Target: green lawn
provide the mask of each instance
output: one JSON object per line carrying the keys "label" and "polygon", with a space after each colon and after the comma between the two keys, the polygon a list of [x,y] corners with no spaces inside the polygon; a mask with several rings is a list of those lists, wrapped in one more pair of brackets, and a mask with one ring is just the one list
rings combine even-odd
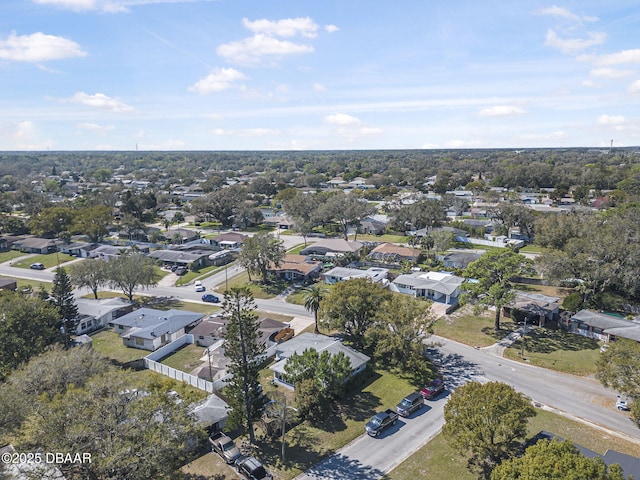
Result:
{"label": "green lawn", "polygon": [[[259,438],[258,445],[261,459],[265,461],[279,478],[286,479],[293,478],[326,456],[352,441],[363,433],[365,424],[375,412],[395,406],[407,393],[414,391],[415,387],[407,380],[396,373],[384,370],[371,370],[363,373],[363,377],[359,379],[360,385],[354,387],[354,393],[344,400],[335,404],[333,408],[335,415],[331,415],[323,424],[314,425],[304,422],[288,430],[286,435],[287,461],[284,466],[280,460],[281,447],[279,443]],[[279,389],[292,398],[288,402],[293,403],[292,393],[268,383],[272,376],[272,372],[266,369],[261,372],[261,379],[266,392]]]}
{"label": "green lawn", "polygon": [[[383,242],[394,243],[408,243],[411,238],[410,236],[387,234],[380,235],[362,234],[357,234],[357,241]],[[353,240],[354,235],[350,235],[348,239]]]}
{"label": "green lawn", "polygon": [[205,348],[192,344],[187,344],[180,348],[161,360],[162,363],[178,370],[189,373],[195,368],[202,364],[201,358],[204,352]]}
{"label": "green lawn", "polygon": [[[596,340],[557,329],[540,327],[528,332],[525,338],[524,360],[531,364],[571,374],[587,376],[596,372],[596,362],[600,354],[600,343]],[[511,359],[521,361],[522,344],[521,340],[517,340],[511,347],[505,350],[504,356]]]}
{"label": "green lawn", "polygon": [[151,352],[145,350],[132,348],[124,346],[122,338],[116,333],[111,330],[104,330],[94,335],[92,335],[93,347],[99,353],[120,363],[124,363],[143,358]]}
{"label": "green lawn", "polygon": [[517,329],[517,325],[509,319],[503,317],[501,320],[501,330],[497,332],[493,330],[495,313],[491,311],[486,312],[480,316],[471,314],[469,310],[463,308],[448,316],[440,318],[435,324],[433,329],[435,334],[447,338],[475,347],[485,347],[495,343]]}
{"label": "green lawn", "polygon": [[[275,297],[287,287],[284,284],[276,283],[264,286],[256,281],[249,281],[249,277],[246,271],[240,273],[235,275],[227,280],[228,288],[245,286],[249,287],[255,299],[270,299]],[[226,283],[221,283],[215,287],[215,290],[220,291],[224,291],[226,288]],[[251,280],[257,280],[254,275]]]}
{"label": "green lawn", "polygon": [[22,252],[21,252],[14,250],[9,250],[11,251],[0,252],[0,263],[2,263],[13,260],[13,259],[21,257],[26,255]]}
{"label": "green lawn", "polygon": [[292,248],[287,251],[288,254],[299,254],[301,250],[303,250],[308,245],[302,244],[296,245],[296,246]]}
{"label": "green lawn", "polygon": [[[399,480],[419,478],[438,478],[444,480],[472,480],[478,477],[469,472],[466,467],[466,459],[455,450],[450,447],[444,437],[440,434],[393,470],[387,476],[388,480]],[[581,445],[602,455],[610,448],[636,457],[640,456],[640,445],[614,437],[579,422],[574,421],[563,416],[543,410],[537,409],[537,416],[529,420],[528,437],[532,437],[542,430],[549,431],[561,437]]]}
{"label": "green lawn", "polygon": [[[67,254],[57,253],[53,253],[49,254],[41,254],[32,256],[13,262],[13,267],[24,268],[29,268],[32,263],[42,263],[47,269],[55,266],[59,264],[61,265],[72,260],[76,260],[76,257]],[[27,255],[22,252],[21,256]]]}

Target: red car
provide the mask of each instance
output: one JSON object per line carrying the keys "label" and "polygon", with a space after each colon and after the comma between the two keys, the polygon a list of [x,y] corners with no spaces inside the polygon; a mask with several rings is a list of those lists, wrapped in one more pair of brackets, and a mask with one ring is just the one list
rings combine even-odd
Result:
{"label": "red car", "polygon": [[445,390],[445,382],[441,379],[435,379],[426,386],[421,389],[421,393],[424,399],[431,400],[435,398]]}

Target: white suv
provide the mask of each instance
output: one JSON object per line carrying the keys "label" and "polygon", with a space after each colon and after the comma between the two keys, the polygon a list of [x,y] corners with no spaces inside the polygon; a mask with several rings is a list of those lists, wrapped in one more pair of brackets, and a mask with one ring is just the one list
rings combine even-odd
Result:
{"label": "white suv", "polygon": [[201,281],[196,281],[194,285],[195,287],[195,291],[198,292],[202,292],[206,290],[205,286],[203,285]]}

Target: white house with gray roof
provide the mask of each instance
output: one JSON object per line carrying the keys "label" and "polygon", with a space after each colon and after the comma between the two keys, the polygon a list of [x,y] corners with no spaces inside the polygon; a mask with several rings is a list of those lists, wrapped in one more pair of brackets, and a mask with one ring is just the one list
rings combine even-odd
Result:
{"label": "white house with gray roof", "polygon": [[401,293],[411,295],[417,298],[423,298],[450,305],[457,305],[461,287],[464,281],[463,278],[444,272],[415,272],[410,274],[403,274],[397,277],[390,285],[390,290]]}
{"label": "white house with gray roof", "polygon": [[578,312],[569,319],[567,323],[570,331],[584,336],[607,342],[614,340],[618,337],[623,338],[640,341],[640,322],[638,319],[630,320],[620,317],[584,309]]}
{"label": "white house with gray roof", "polygon": [[194,326],[200,322],[204,315],[200,313],[182,310],[172,309],[166,311],[149,308],[140,308],[111,322],[116,333],[120,334],[125,346],[153,351],[175,340],[184,334],[187,327]]}
{"label": "white house with gray roof", "polygon": [[365,369],[370,357],[351,348],[343,344],[339,339],[323,335],[311,333],[303,333],[277,346],[275,355],[276,363],[269,367],[274,373],[274,382],[289,388],[295,388],[287,379],[285,367],[288,359],[295,354],[301,355],[305,350],[310,349],[316,350],[319,353],[327,350],[332,356],[341,352],[349,359],[352,370],[352,376],[357,375]]}
{"label": "white house with gray roof", "polygon": [[76,332],[79,335],[97,330],[110,324],[117,318],[133,310],[133,305],[128,300],[118,297],[112,298],[95,299],[89,298],[80,298],[76,299],[76,303],[78,310],[78,322]]}
{"label": "white house with gray roof", "polygon": [[362,270],[354,268],[340,267],[335,267],[321,275],[327,284],[333,284],[355,278],[367,278],[375,283],[379,283],[386,279],[388,274],[389,269],[374,267],[369,268],[366,270]]}

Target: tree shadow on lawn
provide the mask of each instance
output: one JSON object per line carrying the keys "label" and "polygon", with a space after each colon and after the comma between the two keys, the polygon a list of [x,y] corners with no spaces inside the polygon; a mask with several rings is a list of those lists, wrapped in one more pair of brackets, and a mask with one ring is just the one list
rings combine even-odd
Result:
{"label": "tree shadow on lawn", "polygon": [[497,342],[503,339],[507,336],[515,331],[519,326],[515,322],[509,321],[500,321],[500,330],[496,330],[491,326],[483,327],[481,330],[482,333],[492,338]]}
{"label": "tree shadow on lawn", "polygon": [[[584,336],[571,333],[558,329],[553,329],[540,327],[528,331],[525,338],[525,344],[526,348],[529,353],[548,354],[558,351],[572,351],[595,350],[600,348],[597,340]],[[511,346],[514,348],[523,345],[520,338]]]}

